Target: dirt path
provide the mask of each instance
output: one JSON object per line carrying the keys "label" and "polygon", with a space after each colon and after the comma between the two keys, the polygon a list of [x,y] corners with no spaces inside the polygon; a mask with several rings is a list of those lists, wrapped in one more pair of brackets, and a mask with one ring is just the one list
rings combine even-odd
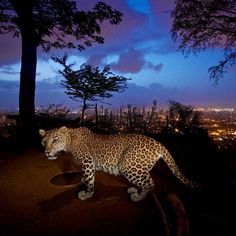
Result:
{"label": "dirt path", "polygon": [[43,153],[33,150],[29,150],[23,155],[13,155],[6,158],[1,157],[0,166],[0,235],[87,235],[157,235],[153,232],[158,232],[158,235],[163,235],[163,227],[158,210],[156,208],[150,196],[145,201],[138,203],[131,202],[125,191],[127,184],[124,179],[115,177],[101,173],[97,173],[96,178],[95,193],[92,199],[85,201],[78,200],[76,196],[77,186],[66,187],[53,185],[50,180],[55,176],[65,171],[72,170],[78,170],[69,159],[66,155],[55,161],[49,161],[44,157]]}
{"label": "dirt path", "polygon": [[[42,152],[33,149],[27,151],[23,154],[12,154],[0,149],[0,236],[27,235],[78,235],[82,236],[87,235],[91,236],[96,235],[108,236],[139,235],[165,235],[164,228],[160,213],[155,204],[150,194],[144,201],[137,203],[131,201],[126,193],[126,189],[128,184],[123,178],[113,176],[98,172],[96,175],[95,194],[92,198],[86,201],[82,201],[78,200],[76,194],[79,188],[75,185],[67,186],[54,185],[52,179],[56,176],[67,171],[80,171],[80,169],[74,165],[69,156],[65,154],[55,161],[48,161]],[[190,222],[190,231],[192,236],[205,235],[230,235],[236,235],[236,230],[232,216],[235,208],[235,198],[232,196],[226,196],[220,189],[215,193],[191,193],[188,189],[183,187],[170,173],[168,178],[168,169],[160,163],[158,169],[154,169],[156,186],[155,192],[160,196],[173,192],[177,194],[183,202]],[[170,218],[176,214],[171,213]]]}

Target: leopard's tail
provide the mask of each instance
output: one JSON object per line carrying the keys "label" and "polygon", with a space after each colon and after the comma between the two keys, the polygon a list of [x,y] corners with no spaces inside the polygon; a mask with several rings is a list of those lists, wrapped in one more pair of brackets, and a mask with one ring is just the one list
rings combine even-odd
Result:
{"label": "leopard's tail", "polygon": [[166,151],[162,156],[161,158],[163,159],[174,175],[175,176],[184,184],[190,187],[191,188],[200,188],[200,185],[197,183],[193,181],[184,175],[179,168],[176,163],[174,159],[167,149]]}

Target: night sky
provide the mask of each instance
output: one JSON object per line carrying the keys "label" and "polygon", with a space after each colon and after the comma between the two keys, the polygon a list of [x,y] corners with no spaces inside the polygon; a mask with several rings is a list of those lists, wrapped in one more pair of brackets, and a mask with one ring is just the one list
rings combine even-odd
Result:
{"label": "night sky", "polygon": [[[102,67],[109,63],[114,74],[120,74],[132,79],[129,83],[128,89],[123,94],[114,94],[113,98],[105,101],[111,103],[113,107],[130,104],[137,106],[150,105],[156,99],[159,106],[166,105],[168,100],[175,100],[187,105],[190,104],[197,107],[217,107],[236,107],[236,77],[235,79],[236,66],[232,66],[225,75],[223,79],[219,81],[219,85],[213,86],[214,82],[209,80],[208,68],[217,64],[222,57],[223,53],[220,49],[209,49],[196,55],[191,55],[186,58],[182,53],[177,51],[178,47],[178,43],[174,43],[170,35],[171,23],[170,11],[173,9],[173,4],[174,0],[106,0],[104,2],[121,11],[124,15],[122,23],[118,26],[104,25],[102,32],[106,42],[102,45],[96,45],[81,52],[68,50],[67,53],[70,57],[70,62],[76,62],[79,67],[83,62]],[[20,39],[14,39],[9,35],[0,35],[0,109],[16,109],[18,105],[18,92],[21,51],[21,46]],[[36,98],[36,106],[45,106],[50,103],[62,103],[70,107],[76,108],[79,105],[69,99],[59,84],[61,79],[55,72],[58,67],[50,58],[52,56],[62,56],[65,52],[53,50],[48,54],[44,53],[38,47],[37,81]],[[90,9],[97,1],[80,0],[79,3],[82,9]]]}

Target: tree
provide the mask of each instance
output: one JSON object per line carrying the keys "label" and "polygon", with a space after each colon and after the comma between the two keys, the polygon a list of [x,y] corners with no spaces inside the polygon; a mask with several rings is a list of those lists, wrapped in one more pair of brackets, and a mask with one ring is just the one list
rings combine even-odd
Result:
{"label": "tree", "polygon": [[79,70],[72,69],[74,64],[67,64],[67,58],[66,54],[63,58],[52,57],[53,60],[63,66],[63,70],[58,70],[58,73],[62,75],[64,79],[61,84],[66,90],[66,94],[68,94],[71,99],[75,100],[82,101],[83,106],[82,104],[81,124],[83,124],[85,111],[89,106],[88,102],[90,101],[95,102],[100,100],[101,102],[105,98],[109,98],[113,96],[113,92],[120,92],[124,91],[127,87],[127,81],[128,79],[122,76],[114,75],[110,70],[109,65],[106,65],[101,71],[98,67],[94,68],[90,65],[84,64],[81,65]]}
{"label": "tree", "polygon": [[169,117],[171,128],[176,129],[177,129],[177,131],[184,134],[187,131],[192,131],[199,127],[200,123],[200,116],[199,112],[195,111],[194,110],[192,106],[188,105],[184,105],[178,102],[171,100],[169,102]]}
{"label": "tree", "polygon": [[21,36],[22,46],[22,53],[20,79],[19,109],[22,125],[31,128],[28,124],[32,124],[35,110],[34,100],[35,96],[35,84],[37,57],[37,50],[38,46],[42,46],[43,50],[47,52],[52,48],[60,49],[65,48],[75,48],[82,50],[94,43],[103,43],[104,39],[101,35],[101,24],[107,20],[113,25],[117,24],[121,21],[122,13],[112,8],[103,2],[99,2],[89,11],[79,10],[76,0],[30,0],[26,1],[12,0],[0,0],[0,34],[11,33],[13,37],[17,37]]}
{"label": "tree", "polygon": [[171,14],[173,18],[173,22],[171,31],[172,33],[172,38],[176,41],[180,42],[179,47],[180,50],[187,54],[191,52],[195,53],[210,48],[222,48],[224,51],[224,58],[219,61],[218,65],[209,68],[210,78],[214,80],[216,84],[220,78],[222,78],[227,68],[236,63],[236,4],[235,0],[194,0],[196,1],[188,0],[175,0],[175,7]]}

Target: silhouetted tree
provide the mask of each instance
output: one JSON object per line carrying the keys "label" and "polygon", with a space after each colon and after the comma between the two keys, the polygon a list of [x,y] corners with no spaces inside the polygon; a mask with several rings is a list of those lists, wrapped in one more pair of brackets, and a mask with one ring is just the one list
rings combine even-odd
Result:
{"label": "silhouetted tree", "polygon": [[94,43],[103,43],[104,39],[101,35],[101,24],[107,20],[112,24],[117,24],[121,21],[122,13],[112,8],[103,2],[99,2],[89,11],[80,10],[75,0],[29,0],[25,1],[13,0],[0,0],[0,34],[11,33],[13,37],[17,37],[21,36],[22,46],[21,71],[20,76],[19,108],[22,125],[29,126],[32,122],[35,110],[34,102],[35,98],[35,83],[37,56],[37,47],[41,46],[46,53],[52,48],[60,49],[63,48],[76,48],[80,50],[85,49],[85,47],[90,46]]}
{"label": "silhouetted tree", "polygon": [[192,106],[188,105],[184,105],[178,102],[171,100],[169,102],[169,120],[171,127],[171,128],[176,129],[181,133],[185,133],[187,131],[191,131],[196,128],[199,127],[200,123],[200,116],[199,112],[195,111],[194,110]]}
{"label": "silhouetted tree", "polygon": [[52,59],[63,66],[63,70],[58,70],[58,73],[62,75],[64,79],[61,84],[66,90],[66,95],[67,93],[72,100],[77,100],[82,101],[83,105],[82,104],[81,124],[83,124],[85,110],[89,107],[88,101],[96,102],[105,98],[109,98],[113,96],[112,92],[122,92],[127,86],[127,80],[130,80],[122,76],[114,75],[110,70],[109,65],[106,65],[101,71],[98,67],[94,68],[90,65],[85,64],[81,65],[79,70],[73,70],[72,68],[74,64],[67,64],[67,57],[66,55],[62,58],[53,57]]}
{"label": "silhouetted tree", "polygon": [[191,52],[195,53],[210,48],[223,48],[225,54],[223,59],[219,61],[218,65],[209,68],[210,78],[214,79],[216,84],[220,78],[222,78],[225,71],[228,67],[236,63],[236,4],[235,0],[198,0],[194,1],[190,0],[175,0],[175,7],[171,14],[173,18],[172,33],[172,37],[175,41],[180,42],[179,49],[187,54]]}
{"label": "silhouetted tree", "polygon": [[62,104],[48,104],[48,106],[46,108],[42,107],[37,111],[40,115],[48,116],[50,117],[67,118],[69,115],[70,111],[67,107]]}

